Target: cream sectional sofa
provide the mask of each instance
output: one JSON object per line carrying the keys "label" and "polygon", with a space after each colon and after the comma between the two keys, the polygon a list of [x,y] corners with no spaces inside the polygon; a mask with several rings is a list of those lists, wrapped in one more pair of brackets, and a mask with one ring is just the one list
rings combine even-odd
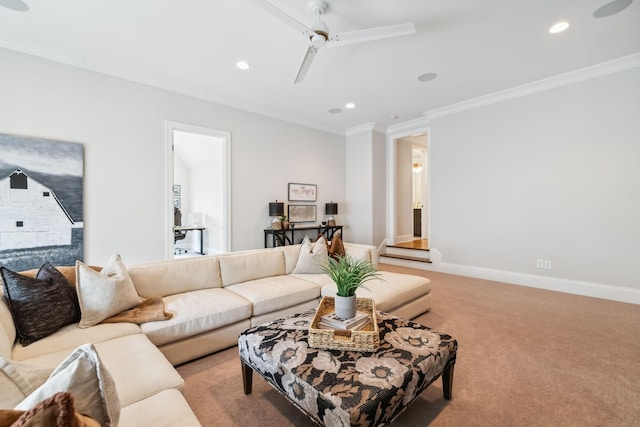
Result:
{"label": "cream sectional sofa", "polygon": [[[93,343],[104,364],[113,376],[121,406],[120,425],[189,426],[199,424],[183,396],[184,382],[173,366],[237,344],[238,334],[250,327],[294,313],[315,308],[322,296],[335,294],[335,286],[325,274],[294,274],[301,245],[274,248],[237,252],[211,256],[171,260],[139,265],[128,266],[128,272],[139,295],[144,298],[162,296],[166,311],[173,313],[171,320],[144,323],[140,326],[129,323],[106,323],[82,329],[76,324],[65,326],[53,334],[27,346],[18,343],[12,317],[4,297],[0,299],[0,354],[9,359],[53,369],[77,347],[88,342]],[[377,308],[405,318],[412,318],[430,309],[431,300],[429,280],[421,277],[381,271],[382,279],[367,282],[368,290],[358,289],[358,295],[375,299]],[[377,265],[377,252],[374,246],[344,243],[346,254],[366,259]]]}

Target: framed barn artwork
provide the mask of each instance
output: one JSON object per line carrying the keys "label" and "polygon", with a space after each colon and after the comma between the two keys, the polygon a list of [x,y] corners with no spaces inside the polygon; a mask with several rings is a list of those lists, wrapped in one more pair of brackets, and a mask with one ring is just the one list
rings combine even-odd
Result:
{"label": "framed barn artwork", "polygon": [[82,144],[41,138],[4,134],[0,134],[0,265],[14,271],[19,271],[38,268],[47,260],[54,265],[75,265],[75,260],[83,260],[83,237],[84,233],[83,204],[84,148]]}

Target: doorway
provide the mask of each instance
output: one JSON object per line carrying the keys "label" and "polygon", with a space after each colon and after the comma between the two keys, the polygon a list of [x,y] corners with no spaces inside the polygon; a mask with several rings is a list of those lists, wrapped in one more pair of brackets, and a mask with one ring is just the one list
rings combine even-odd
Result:
{"label": "doorway", "polygon": [[167,258],[198,256],[228,252],[230,248],[230,134],[227,132],[167,121],[167,180],[170,193],[167,204],[167,229],[169,230],[167,242]]}
{"label": "doorway", "polygon": [[388,160],[387,177],[388,198],[387,203],[387,245],[396,246],[403,243],[423,249],[429,249],[429,203],[430,199],[429,188],[428,128],[424,128],[409,134],[387,134],[387,156]]}

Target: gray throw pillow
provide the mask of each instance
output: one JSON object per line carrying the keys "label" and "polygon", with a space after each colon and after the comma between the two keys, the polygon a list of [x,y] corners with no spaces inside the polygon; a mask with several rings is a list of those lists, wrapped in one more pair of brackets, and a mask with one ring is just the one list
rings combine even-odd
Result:
{"label": "gray throw pillow", "polygon": [[31,278],[9,270],[0,266],[0,274],[3,280],[4,293],[16,327],[16,333],[21,344],[26,346],[51,334],[64,326],[77,321],[79,317],[79,309],[75,291],[61,273],[57,272],[54,267],[47,263],[38,271],[37,278]]}

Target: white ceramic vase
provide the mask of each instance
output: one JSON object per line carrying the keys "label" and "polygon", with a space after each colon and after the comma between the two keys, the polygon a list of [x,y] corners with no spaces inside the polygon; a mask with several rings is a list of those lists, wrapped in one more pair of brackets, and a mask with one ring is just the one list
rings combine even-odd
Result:
{"label": "white ceramic vase", "polygon": [[351,319],[351,318],[355,317],[356,311],[356,296],[344,297],[336,295],[334,299],[335,309],[336,316],[343,320]]}

